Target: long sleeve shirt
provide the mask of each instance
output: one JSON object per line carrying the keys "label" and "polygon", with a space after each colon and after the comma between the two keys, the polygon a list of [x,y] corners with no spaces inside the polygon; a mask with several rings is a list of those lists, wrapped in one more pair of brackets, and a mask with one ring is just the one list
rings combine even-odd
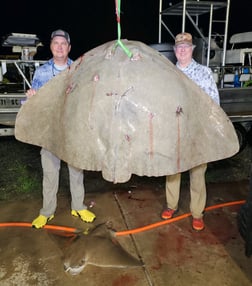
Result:
{"label": "long sleeve shirt", "polygon": [[192,80],[208,94],[219,106],[220,102],[220,101],[218,89],[214,79],[212,73],[211,69],[206,66],[197,63],[193,58],[191,62],[186,68],[181,68],[177,62],[176,66]]}

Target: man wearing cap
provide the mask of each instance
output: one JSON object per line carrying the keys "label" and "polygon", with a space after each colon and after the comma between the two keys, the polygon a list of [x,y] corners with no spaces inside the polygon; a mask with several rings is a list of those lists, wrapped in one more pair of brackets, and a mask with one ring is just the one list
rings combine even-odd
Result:
{"label": "man wearing cap", "polygon": [[[174,50],[177,61],[176,66],[207,93],[217,104],[220,104],[219,93],[210,68],[207,67],[196,62],[193,58],[193,51],[195,47],[192,41],[192,35],[185,32],[177,35],[175,39],[175,43]],[[203,214],[206,202],[206,194],[205,173],[207,168],[207,164],[202,164],[189,170],[190,180],[190,193],[191,197],[190,208],[193,220],[192,221],[192,225],[193,229],[199,231],[204,229]],[[161,217],[164,219],[170,219],[178,210],[178,205],[180,189],[181,173],[166,176],[166,196],[167,208],[162,212]]]}
{"label": "man wearing cap", "polygon": [[[68,56],[71,49],[70,38],[69,34],[65,31],[61,30],[56,30],[51,35],[50,49],[52,54],[52,58],[41,66],[36,69],[34,75],[32,82],[32,87],[26,92],[27,98],[32,97],[36,92],[40,88],[47,82],[59,73],[67,68],[73,61]],[[59,180],[59,173],[61,161],[55,155],[43,148],[41,150],[41,161],[43,172],[43,206],[40,210],[39,216],[32,221],[32,226],[36,228],[42,228],[49,220],[53,219],[57,204],[57,195]],[[71,199],[72,199],[71,206],[71,214],[74,216],[79,216],[84,222],[91,222],[95,219],[95,215],[89,211],[84,203],[85,192],[83,183],[84,177],[83,170],[77,169],[69,165],[68,164]]]}

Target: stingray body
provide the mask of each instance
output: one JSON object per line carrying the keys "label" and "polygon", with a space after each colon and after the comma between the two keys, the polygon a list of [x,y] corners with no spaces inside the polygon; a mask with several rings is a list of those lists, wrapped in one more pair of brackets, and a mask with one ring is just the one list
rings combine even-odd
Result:
{"label": "stingray body", "polygon": [[235,130],[230,120],[224,111],[200,88],[173,65],[169,60],[153,49],[141,42],[123,40],[124,45],[132,52],[133,56],[129,58],[120,46],[116,45],[116,41],[111,41],[91,50],[80,57],[66,70],[48,82],[30,99],[21,108],[17,116],[15,130],[15,135],[18,140],[45,148],[69,164],[78,168],[92,171],[101,171],[104,179],[115,183],[128,181],[132,174],[143,176],[162,176],[185,171],[200,164],[227,158],[238,152],[239,145]]}
{"label": "stingray body", "polygon": [[115,238],[113,235],[113,231],[108,228],[106,224],[100,224],[88,233],[86,234],[79,234],[77,238],[74,240],[65,253],[64,258],[64,268],[66,272],[72,275],[76,275],[80,273],[88,265],[94,265],[100,267],[114,267],[118,268],[137,267],[142,266],[142,263],[124,249]]}

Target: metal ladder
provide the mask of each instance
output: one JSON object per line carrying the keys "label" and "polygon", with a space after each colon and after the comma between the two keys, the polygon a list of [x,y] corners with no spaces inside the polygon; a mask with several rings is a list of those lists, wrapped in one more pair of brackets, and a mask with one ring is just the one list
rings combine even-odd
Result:
{"label": "metal ladder", "polygon": [[[173,39],[174,41],[175,36],[167,25],[165,20],[166,16],[182,16],[182,21],[181,32],[185,32],[186,22],[187,17],[199,35],[204,41],[207,45],[207,66],[209,66],[210,56],[210,51],[211,39],[213,35],[212,29],[213,23],[220,23],[224,24],[224,30],[222,34],[220,34],[223,38],[223,48],[222,66],[225,66],[226,52],[227,43],[228,25],[229,14],[230,6],[230,0],[218,2],[214,1],[186,0],[181,1],[175,4],[171,4],[168,8],[163,9],[163,0],[160,0],[159,11],[159,43],[163,42],[162,41],[162,30],[166,30]],[[206,41],[206,38],[202,33],[199,27],[200,17],[209,14],[208,31],[208,41]],[[218,10],[226,7],[225,15],[225,19],[213,19],[214,12]]]}

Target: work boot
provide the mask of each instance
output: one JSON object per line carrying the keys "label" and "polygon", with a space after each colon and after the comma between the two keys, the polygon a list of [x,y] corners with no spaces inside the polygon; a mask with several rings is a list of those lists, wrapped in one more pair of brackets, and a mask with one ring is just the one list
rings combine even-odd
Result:
{"label": "work boot", "polygon": [[42,226],[46,225],[46,223],[54,218],[54,215],[49,216],[51,217],[42,216],[44,215],[40,215],[35,219],[34,219],[32,223],[32,227],[34,227],[38,229],[44,227]]}
{"label": "work boot", "polygon": [[203,230],[205,226],[204,227],[204,222],[202,218],[196,219],[198,218],[193,218],[192,225],[193,229],[197,231],[199,231]]}
{"label": "work boot", "polygon": [[164,220],[172,218],[173,216],[177,211],[177,210],[172,209],[168,208],[164,210],[163,211],[161,215],[162,219],[166,219]]}
{"label": "work boot", "polygon": [[91,222],[96,218],[95,214],[90,211],[86,209],[82,210],[79,211],[73,210],[71,211],[71,215],[72,215],[76,217],[78,217],[78,216],[85,222]]}

